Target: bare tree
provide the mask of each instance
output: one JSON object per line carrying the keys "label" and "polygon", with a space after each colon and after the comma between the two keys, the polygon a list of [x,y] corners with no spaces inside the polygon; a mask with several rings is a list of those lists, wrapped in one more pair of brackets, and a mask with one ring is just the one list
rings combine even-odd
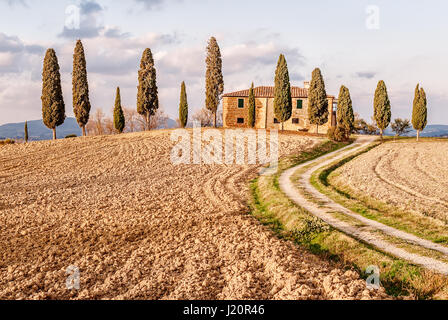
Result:
{"label": "bare tree", "polygon": [[89,135],[97,136],[98,135],[103,135],[104,133],[104,121],[105,115],[101,108],[97,108],[94,113],[92,118],[90,120],[86,126],[87,131]]}
{"label": "bare tree", "polygon": [[[137,111],[130,108],[124,108],[123,110],[125,117],[126,121],[126,125],[125,132],[139,132],[147,130],[146,123],[147,119],[144,115],[140,115]],[[150,117],[150,130],[164,128],[167,124],[168,117],[163,110],[164,109],[159,109],[154,115]]]}
{"label": "bare tree", "polygon": [[168,119],[168,117],[165,113],[163,109],[159,109],[155,114],[155,115],[151,117],[150,122],[150,130],[166,128]]}
{"label": "bare tree", "polygon": [[200,109],[202,110],[198,110],[193,116],[193,120],[200,123],[202,127],[209,127],[213,125],[214,119],[214,114],[210,111],[207,109]]}
{"label": "bare tree", "polygon": [[112,135],[118,133],[118,132],[115,128],[113,120],[110,118],[106,118],[103,123],[103,131],[105,135]]}
{"label": "bare tree", "polygon": [[[124,115],[126,120],[125,121],[126,125],[125,128],[125,132],[135,132],[140,131],[141,125],[140,125],[142,117],[137,111],[131,108],[123,108]],[[142,122],[145,123],[145,121]]]}
{"label": "bare tree", "polygon": [[[86,127],[88,134],[92,136],[117,134],[112,118],[106,117],[101,108],[97,108]],[[125,121],[126,125],[124,131],[128,133],[146,131],[147,129],[146,123],[147,119],[145,115],[140,115],[136,110],[129,108],[123,108],[123,112],[125,117]],[[150,117],[150,130],[157,129],[161,129],[166,127],[168,118],[163,109],[159,109],[154,115]]]}

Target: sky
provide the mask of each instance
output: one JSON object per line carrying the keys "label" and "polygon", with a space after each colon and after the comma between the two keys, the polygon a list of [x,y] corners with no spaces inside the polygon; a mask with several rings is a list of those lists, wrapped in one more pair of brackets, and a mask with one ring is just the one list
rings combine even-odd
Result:
{"label": "sky", "polygon": [[247,89],[253,81],[256,86],[272,85],[277,61],[280,54],[286,54],[292,86],[303,86],[303,81],[309,81],[314,68],[319,67],[324,77],[328,94],[337,96],[341,85],[348,86],[352,97],[354,110],[369,121],[373,113],[373,96],[379,80],[385,80],[392,106],[392,117],[410,118],[415,88],[418,82],[425,89],[428,100],[428,123],[433,124],[448,124],[448,91],[445,87],[448,71],[448,43],[446,39],[448,2],[444,0],[417,1],[413,0],[319,0],[311,1],[289,0],[83,0],[0,0],[0,124],[41,119],[41,72],[46,49],[55,48],[61,69],[62,83],[67,116],[72,116],[71,77],[75,40],[82,39],[85,48],[92,109],[100,108],[111,116],[117,87],[121,88],[122,106],[136,108],[138,70],[141,56],[145,48],[150,48],[154,55],[157,72],[160,106],[173,119],[177,119],[181,81],[186,82],[191,114],[203,107],[205,99],[205,60],[207,41],[212,36],[216,36],[222,52],[225,92]]}

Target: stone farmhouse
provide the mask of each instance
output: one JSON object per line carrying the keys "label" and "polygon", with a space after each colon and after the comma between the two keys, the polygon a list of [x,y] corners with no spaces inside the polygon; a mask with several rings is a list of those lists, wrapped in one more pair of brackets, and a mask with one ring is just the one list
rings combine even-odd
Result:
{"label": "stone farmhouse", "polygon": [[[223,97],[223,122],[224,128],[246,128],[248,121],[248,103],[249,89],[225,94]],[[316,126],[310,124],[308,117],[308,96],[309,82],[305,82],[303,88],[297,87],[291,87],[293,107],[291,118],[284,123],[284,129],[290,131],[300,131],[316,133]],[[254,88],[256,107],[255,128],[260,129],[281,129],[281,123],[275,118],[274,111],[274,87],[263,86]],[[326,133],[329,128],[336,125],[336,109],[337,101],[334,96],[328,96],[329,106],[329,120],[327,124],[319,127],[319,133]]]}

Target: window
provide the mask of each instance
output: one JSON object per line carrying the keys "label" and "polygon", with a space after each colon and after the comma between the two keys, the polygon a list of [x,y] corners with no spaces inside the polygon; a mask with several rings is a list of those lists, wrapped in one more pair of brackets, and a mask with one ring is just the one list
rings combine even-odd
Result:
{"label": "window", "polygon": [[299,124],[299,118],[293,118],[292,121],[293,124]]}
{"label": "window", "polygon": [[303,109],[303,100],[297,100],[297,109]]}
{"label": "window", "polygon": [[274,118],[274,124],[279,124],[280,123],[277,118]]}
{"label": "window", "polygon": [[240,124],[244,124],[244,118],[237,118],[237,123]]}
{"label": "window", "polygon": [[238,108],[243,109],[244,107],[244,99],[238,99]]}

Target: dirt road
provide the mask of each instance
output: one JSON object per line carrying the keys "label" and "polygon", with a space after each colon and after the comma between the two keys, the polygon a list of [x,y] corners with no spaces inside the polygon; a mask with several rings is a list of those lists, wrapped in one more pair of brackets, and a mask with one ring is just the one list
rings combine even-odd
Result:
{"label": "dirt road", "polygon": [[[355,144],[344,149],[317,159],[313,161],[290,169],[283,173],[279,180],[280,186],[284,193],[297,204],[335,228],[356,239],[360,240],[394,256],[411,262],[412,263],[443,274],[448,275],[448,264],[444,262],[425,256],[409,252],[404,249],[397,246],[379,235],[378,231],[401,240],[429,249],[438,251],[448,256],[448,248],[432,242],[372,220],[366,218],[342,206],[326,196],[322,194],[313,187],[310,181],[312,174],[319,169],[327,167],[334,162],[345,158],[369,146],[376,138],[366,137],[362,137],[357,140]],[[301,187],[307,192],[307,195],[297,189],[291,179],[295,172],[311,164],[315,164],[302,173],[298,182]],[[353,224],[335,216],[334,212],[341,213],[346,216],[356,219],[360,224]]]}

